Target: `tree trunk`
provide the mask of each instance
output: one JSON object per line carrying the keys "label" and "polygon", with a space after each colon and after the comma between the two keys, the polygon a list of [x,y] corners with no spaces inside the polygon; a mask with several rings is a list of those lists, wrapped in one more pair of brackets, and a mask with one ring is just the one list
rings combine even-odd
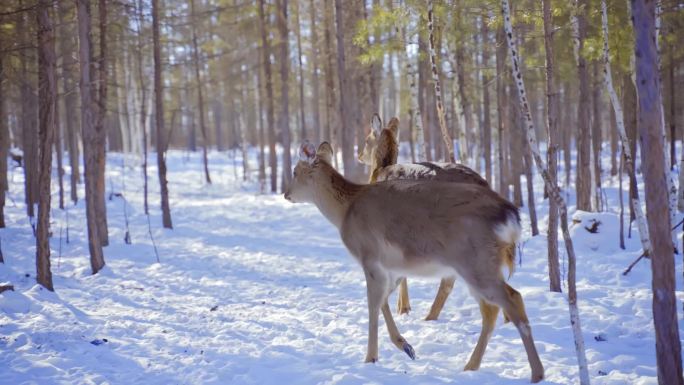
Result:
{"label": "tree trunk", "polygon": [[147,169],[148,159],[148,142],[146,121],[147,117],[147,113],[146,102],[147,100],[144,70],[144,59],[143,54],[145,51],[143,45],[143,24],[144,20],[143,9],[143,0],[138,0],[138,16],[137,45],[138,49],[136,54],[138,67],[138,79],[141,93],[140,102],[139,129],[142,135],[142,153],[143,191],[144,213],[149,216],[148,191],[148,173]]}
{"label": "tree trunk", "polygon": [[91,267],[94,275],[103,268],[105,264],[98,225],[97,217],[97,174],[98,170],[97,163],[97,156],[95,148],[98,140],[94,125],[94,107],[91,83],[91,21],[90,2],[86,0],[77,0],[79,48],[80,78],[81,110],[81,127],[83,140],[86,196],[86,211],[88,238]]}
{"label": "tree trunk", "polygon": [[489,184],[493,186],[492,161],[492,134],[490,108],[489,84],[491,80],[488,69],[489,63],[489,32],[488,23],[483,19],[481,23],[482,47],[482,70],[483,114],[483,142],[485,162],[485,177]]}
{"label": "tree trunk", "polygon": [[443,103],[442,104],[441,87],[436,61],[434,27],[434,23],[433,0],[428,1],[428,19],[429,41],[429,52],[431,63],[431,70],[434,84],[435,100],[439,124],[442,135],[447,152],[447,160],[452,163],[455,163],[455,158],[452,138],[447,128]]}
{"label": "tree trunk", "polygon": [[[304,77],[302,60],[303,52],[302,54],[301,35],[300,15],[301,9],[299,5],[299,1],[294,1],[295,13],[296,36],[297,46],[298,69],[299,75],[299,102],[301,134],[300,140],[303,140],[307,138],[307,134],[305,110],[304,91]],[[285,27],[287,30],[287,20],[285,20]],[[287,1],[285,0],[285,5],[287,5]],[[284,42],[288,42],[286,38]],[[317,140],[315,143],[318,144]]]}
{"label": "tree trunk", "polygon": [[[417,146],[417,158],[419,162],[427,162],[425,133],[423,127],[418,95],[418,89],[416,80],[417,76],[416,72],[413,68],[408,52],[409,47],[407,43],[402,51],[405,56],[406,66],[406,72],[409,79],[410,97],[410,104],[409,113],[412,118],[410,124],[414,127],[416,144]],[[402,32],[403,39],[406,43],[406,33],[404,29]]]}
{"label": "tree trunk", "polygon": [[[603,50],[604,72],[604,79],[611,101],[616,121],[617,129],[621,142],[624,161],[624,168],[626,168],[631,181],[636,181],[636,176],[634,172],[634,152],[632,152],[633,147],[625,128],[624,114],[612,82],[612,75],[610,61],[610,52],[608,42],[609,32],[608,32],[607,9],[605,0],[602,0],[602,22],[604,42]],[[640,235],[644,255],[650,255],[652,249],[649,236],[649,231],[638,194],[630,196],[630,205],[634,210]],[[636,189],[636,183],[634,187]]]}
{"label": "tree trunk", "polygon": [[611,110],[610,115],[610,128],[609,132],[610,138],[611,160],[611,176],[617,175],[618,171],[618,145],[617,124],[615,119],[615,115],[613,110]]}
{"label": "tree trunk", "polygon": [[291,182],[292,174],[291,149],[290,138],[289,115],[289,41],[288,36],[289,32],[287,23],[288,15],[288,4],[287,0],[278,0],[278,26],[280,37],[280,61],[281,99],[281,108],[280,125],[283,143],[283,177],[281,181],[281,191],[285,191]]}
{"label": "tree trunk", "polygon": [[[20,88],[21,108],[21,124],[24,174],[25,186],[25,199],[27,214],[32,222],[35,215],[35,209],[34,205],[38,202],[38,167],[36,164],[38,157],[37,140],[38,142],[37,122],[35,116],[36,106],[33,94],[32,81],[28,64],[34,60],[32,52],[28,51],[21,62],[21,84]],[[27,36],[29,30],[25,18],[28,18],[28,14],[19,16],[18,31],[27,46],[32,45],[25,36]]]}
{"label": "tree trunk", "polygon": [[591,174],[591,139],[590,112],[591,92],[589,86],[587,63],[582,53],[587,33],[587,22],[584,12],[587,12],[587,0],[577,0],[578,13],[573,23],[575,30],[575,56],[577,64],[577,74],[579,82],[579,97],[577,131],[577,169],[576,182],[577,210],[592,211],[591,202],[591,187],[592,183]]}
{"label": "tree trunk", "polygon": [[635,34],[635,47],[637,86],[639,109],[638,128],[641,145],[646,203],[648,214],[648,223],[653,251],[651,257],[653,304],[653,315],[656,338],[656,351],[658,380],[661,385],[670,385],[683,384],[681,348],[677,317],[675,290],[675,280],[670,215],[668,205],[668,187],[665,179],[666,173],[662,120],[663,116],[656,44],[655,14],[656,1],[632,0],[632,17]]}
{"label": "tree trunk", "polygon": [[592,129],[592,143],[594,186],[592,193],[593,198],[596,202],[595,209],[600,212],[604,210],[602,203],[602,188],[601,181],[602,177],[601,158],[602,137],[601,114],[603,108],[601,98],[601,83],[599,79],[599,62],[595,61],[592,66],[593,68],[593,85],[592,106],[593,110]]}
{"label": "tree trunk", "polygon": [[97,100],[95,104],[95,109],[96,113],[94,126],[97,137],[95,144],[97,166],[96,181],[96,218],[98,222],[98,230],[102,246],[106,246],[109,244],[106,206],[105,187],[106,147],[106,129],[105,124],[107,113],[107,84],[108,80],[107,67],[108,63],[107,40],[107,0],[99,0],[98,4],[99,18],[99,44],[100,54],[98,66],[98,73]]}
{"label": "tree trunk", "polygon": [[[554,70],[553,33],[554,29],[551,12],[551,0],[543,0],[543,20],[545,53],[546,101],[546,108],[547,114],[546,129],[549,141],[548,145],[547,156],[549,171],[549,178],[553,184],[557,184],[557,151],[559,142],[558,123],[558,94],[556,88]],[[561,292],[560,269],[558,250],[558,206],[555,200],[549,198],[549,214],[547,234],[548,262],[549,280],[550,290],[554,292]]]}
{"label": "tree trunk", "polygon": [[[637,99],[635,86],[629,74],[623,74],[623,104],[622,109],[625,114],[624,119],[626,135],[628,139],[629,147],[629,153],[633,156],[632,160],[636,156],[637,136]],[[636,177],[636,162],[625,163],[625,167],[630,178],[629,183],[630,207],[630,224],[636,217],[635,208],[633,204],[634,200],[639,199],[639,194]],[[631,238],[631,225],[630,227],[629,236]],[[623,149],[624,154],[628,152]]]}
{"label": "tree trunk", "polygon": [[573,243],[568,228],[567,207],[558,187],[551,179],[540,154],[536,138],[536,132],[531,114],[523,79],[520,70],[520,64],[519,51],[514,40],[510,16],[510,9],[508,0],[502,0],[502,5],[505,33],[508,45],[511,65],[518,92],[518,97],[526,125],[526,135],[529,150],[533,153],[534,160],[544,180],[551,199],[555,199],[559,207],[560,215],[560,222],[568,258],[568,299],[570,316],[579,367],[580,385],[589,385],[589,377],[577,301],[576,282],[576,261]]}
{"label": "tree trunk", "polygon": [[200,69],[199,49],[197,39],[196,23],[198,23],[194,0],[190,0],[191,13],[193,21],[191,31],[192,29],[193,60],[194,64],[195,78],[197,86],[198,108],[200,128],[203,140],[203,160],[205,179],[206,183],[211,184],[211,179],[208,167],[208,155],[209,139],[207,133],[205,122],[205,113],[203,93],[203,86]]}
{"label": "tree trunk", "polygon": [[69,155],[69,163],[71,171],[70,178],[70,198],[74,204],[78,201],[78,185],[80,178],[79,145],[78,147],[79,136],[77,118],[77,96],[76,81],[73,75],[77,62],[74,57],[75,51],[75,42],[73,38],[74,31],[69,25],[67,18],[70,12],[70,8],[66,6],[69,2],[63,1],[58,3],[59,11],[60,36],[59,41],[60,52],[62,56],[62,77],[64,93],[65,129],[67,147]]}
{"label": "tree trunk", "polygon": [[[154,78],[155,108],[156,142],[158,174],[160,187],[162,218],[163,228],[173,229],[168,195],[167,167],[166,169],[165,154],[167,149],[168,141],[165,135],[164,122],[163,84],[161,62],[160,29],[159,0],[152,0],[153,36]],[[207,171],[205,162],[205,173]]]}
{"label": "tree trunk", "polygon": [[314,0],[310,0],[310,22],[311,54],[309,58],[311,60],[312,72],[312,80],[311,84],[313,97],[312,101],[314,125],[313,128],[314,132],[313,134],[314,142],[318,144],[322,141],[324,136],[323,127],[321,124],[320,113],[320,109],[319,78],[318,74],[319,68],[319,47],[316,23],[316,9]]}
{"label": "tree trunk", "polygon": [[354,126],[352,122],[350,92],[351,88],[349,84],[345,53],[344,40],[345,29],[342,2],[341,0],[335,0],[336,42],[337,40],[337,60],[338,76],[340,88],[340,95],[339,118],[342,125],[341,134],[342,150],[342,154],[344,173],[348,178],[356,179],[356,160],[353,152],[354,140]]}
{"label": "tree trunk", "polygon": [[264,9],[264,0],[259,0],[259,22],[261,35],[262,49],[262,56],[266,81],[267,115],[268,131],[269,153],[270,177],[271,193],[277,192],[277,170],[278,166],[276,152],[276,137],[274,119],[274,103],[272,75],[270,56],[271,55],[270,40],[267,30],[267,21]]}
{"label": "tree trunk", "polygon": [[509,188],[506,169],[506,159],[504,150],[505,146],[504,135],[505,125],[508,119],[507,112],[507,104],[505,101],[505,85],[504,81],[505,73],[506,47],[504,43],[504,35],[503,28],[499,28],[497,32],[496,69],[497,74],[496,79],[496,97],[497,111],[498,155],[499,175],[497,189],[502,196],[507,199],[509,198]]}
{"label": "tree trunk", "polygon": [[[258,117],[257,121],[258,123],[258,145],[259,149],[258,158],[258,177],[261,194],[265,191],[266,178],[265,167],[265,130],[263,116],[263,106],[262,99],[263,92],[261,68],[257,66],[255,80],[254,105],[256,109]],[[261,58],[262,51],[260,48],[257,60],[263,62]]]}
{"label": "tree trunk", "polygon": [[[0,145],[0,228],[5,228],[5,217],[4,213],[5,201],[5,196],[8,189],[8,180],[7,175],[8,169],[8,165],[7,161],[8,157],[9,141],[10,141],[7,121],[4,117],[6,116],[6,101],[8,97],[7,91],[3,86],[6,75],[4,55],[0,55],[0,118]],[[0,50],[4,49],[4,45],[0,43]]]}
{"label": "tree trunk", "polygon": [[51,191],[52,149],[55,129],[56,99],[57,95],[55,69],[56,65],[54,28],[49,15],[51,4],[50,0],[40,0],[36,11],[38,28],[37,34],[38,46],[38,70],[39,124],[39,192],[38,219],[36,235],[36,265],[37,271],[36,278],[38,283],[50,291],[54,291],[50,266],[49,226]]}

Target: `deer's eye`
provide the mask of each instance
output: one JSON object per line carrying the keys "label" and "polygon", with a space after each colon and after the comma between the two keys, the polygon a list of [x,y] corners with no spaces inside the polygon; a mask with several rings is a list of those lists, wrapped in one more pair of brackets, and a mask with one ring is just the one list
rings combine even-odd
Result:
{"label": "deer's eye", "polygon": [[297,172],[295,171],[294,170],[293,174],[296,179],[297,176]]}

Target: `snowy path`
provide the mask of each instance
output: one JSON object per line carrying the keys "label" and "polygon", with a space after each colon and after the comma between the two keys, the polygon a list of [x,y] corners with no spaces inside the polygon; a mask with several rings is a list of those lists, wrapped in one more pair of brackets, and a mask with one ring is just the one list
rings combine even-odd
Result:
{"label": "snowy path", "polygon": [[[34,239],[23,209],[20,168],[13,172],[10,194],[16,203],[7,205],[8,228],[0,230],[5,266],[0,265],[0,281],[14,284],[17,291],[0,294],[0,384],[40,383],[183,384],[440,384],[528,384],[530,371],[517,331],[500,317],[479,372],[462,372],[480,331],[479,308],[459,281],[438,322],[423,322],[439,282],[409,279],[413,313],[396,317],[400,330],[418,353],[415,362],[391,345],[383,324],[380,331],[380,361],[374,365],[364,364],[367,327],[364,275],[340,243],[336,230],[311,205],[293,205],[278,195],[258,195],[258,185],[236,183],[231,160],[224,154],[211,154],[212,187],[201,184],[199,156],[172,153],[169,157],[171,204],[175,230],[161,230],[156,183],[151,183],[151,219],[162,264],[157,264],[143,211],[139,171],[126,169],[126,192],[133,245],[124,244],[123,200],[115,197],[108,204],[111,245],[105,249],[107,268],[100,274],[91,277],[84,234],[84,202],[69,209],[71,243],[65,244],[66,214],[61,210],[53,210],[52,262],[56,293],[48,293],[35,285]],[[593,384],[656,384],[649,262],[641,262],[627,278],[620,274],[638,253],[638,239],[628,240],[628,251],[617,248],[617,219],[613,214],[583,215],[584,223],[595,216],[602,221],[599,234],[590,234],[578,226],[574,227],[577,246],[580,308]],[[577,384],[576,361],[565,296],[547,292],[545,237],[524,235],[522,261],[510,283],[522,293],[549,384]],[[121,156],[110,155],[107,188],[122,193]],[[682,300],[681,259],[677,258],[678,297]],[[610,207],[616,207],[616,190],[607,189]],[[539,196],[541,218],[546,216],[546,204]]]}

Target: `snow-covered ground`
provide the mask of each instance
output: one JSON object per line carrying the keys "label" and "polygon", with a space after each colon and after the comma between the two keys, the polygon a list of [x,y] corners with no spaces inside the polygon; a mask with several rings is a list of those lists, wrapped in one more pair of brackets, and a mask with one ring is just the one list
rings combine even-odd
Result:
{"label": "snow-covered ground", "polygon": [[[142,205],[141,175],[134,158],[109,154],[106,192],[122,193],[107,202],[111,245],[105,249],[107,268],[91,276],[85,232],[84,203],[52,211],[52,269],[56,293],[47,292],[35,284],[35,243],[23,203],[21,168],[12,170],[6,229],[0,230],[5,265],[0,265],[0,283],[12,283],[17,291],[0,293],[0,384],[104,383],[115,384],[478,384],[526,384],[531,373],[517,331],[500,317],[479,372],[462,372],[480,332],[479,308],[462,283],[458,282],[438,321],[424,322],[439,282],[408,279],[413,310],[408,316],[395,316],[401,331],[415,349],[418,358],[413,362],[390,343],[385,327],[380,325],[380,362],[364,365],[367,328],[367,311],[363,273],[343,247],[337,233],[312,205],[293,205],[278,195],[260,194],[256,182],[242,182],[235,166],[241,163],[225,153],[210,154],[213,185],[203,184],[199,154],[171,152],[168,157],[173,230],[162,230],[155,167],[151,167],[150,220],[161,263],[157,263]],[[640,247],[635,230],[624,251],[618,248],[617,181],[611,180],[606,191],[610,212],[601,214],[579,213],[572,230],[578,257],[579,304],[592,384],[656,384],[655,344],[652,319],[649,260],[640,262],[627,277],[620,273],[639,255]],[[575,352],[565,295],[548,292],[546,235],[530,236],[527,208],[522,209],[525,232],[520,250],[520,264],[510,281],[523,295],[548,384],[578,384]],[[541,195],[541,180],[535,180],[541,231],[545,235],[547,206]],[[678,298],[683,300],[680,257],[676,257]],[[125,244],[124,197],[129,222],[132,245]],[[591,234],[584,229],[593,218],[601,221],[598,234]]]}

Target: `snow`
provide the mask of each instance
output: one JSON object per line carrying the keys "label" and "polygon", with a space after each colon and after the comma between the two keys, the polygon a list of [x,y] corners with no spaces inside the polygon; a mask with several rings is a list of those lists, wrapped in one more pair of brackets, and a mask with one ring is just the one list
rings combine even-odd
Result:
{"label": "snow", "polygon": [[[56,208],[57,198],[54,184],[51,224],[52,268],[56,293],[47,292],[35,283],[35,243],[23,202],[23,176],[20,168],[10,170],[10,198],[6,207],[7,229],[0,229],[5,265],[0,264],[0,282],[12,283],[16,289],[0,295],[0,384],[52,383],[167,384],[441,384],[526,384],[531,373],[517,330],[500,316],[479,372],[462,372],[480,333],[480,310],[461,281],[457,283],[438,321],[424,321],[439,284],[432,280],[409,279],[412,313],[395,317],[399,328],[418,355],[414,362],[392,345],[381,319],[379,363],[364,364],[367,335],[367,309],[364,274],[344,248],[335,229],[312,205],[288,203],[281,195],[261,194],[257,182],[241,182],[240,160],[218,152],[209,154],[213,185],[203,184],[200,155],[174,151],[168,154],[170,198],[174,230],[162,230],[156,178],[150,178],[150,220],[161,263],[157,263],[143,210],[141,173],[135,156],[108,155],[107,192],[122,193],[107,202],[111,246],[105,248],[106,268],[91,276],[86,239],[83,200],[63,211]],[[641,252],[635,228],[623,251],[618,247],[617,180],[605,180],[608,212],[599,214],[576,212],[571,230],[577,254],[579,306],[592,384],[656,384],[655,343],[651,310],[650,262],[642,259],[627,277],[621,273]],[[546,237],[547,202],[542,199],[541,179],[535,179],[541,235],[531,238],[526,208],[522,208],[523,228],[519,265],[509,283],[522,293],[548,384],[578,383],[578,374],[566,295],[548,292]],[[682,258],[676,257],[677,297],[682,301]],[[125,244],[124,201],[133,245]],[[595,235],[585,230],[593,219],[601,222]],[[565,252],[561,242],[561,263],[565,266]],[[148,175],[157,176],[153,166]]]}

